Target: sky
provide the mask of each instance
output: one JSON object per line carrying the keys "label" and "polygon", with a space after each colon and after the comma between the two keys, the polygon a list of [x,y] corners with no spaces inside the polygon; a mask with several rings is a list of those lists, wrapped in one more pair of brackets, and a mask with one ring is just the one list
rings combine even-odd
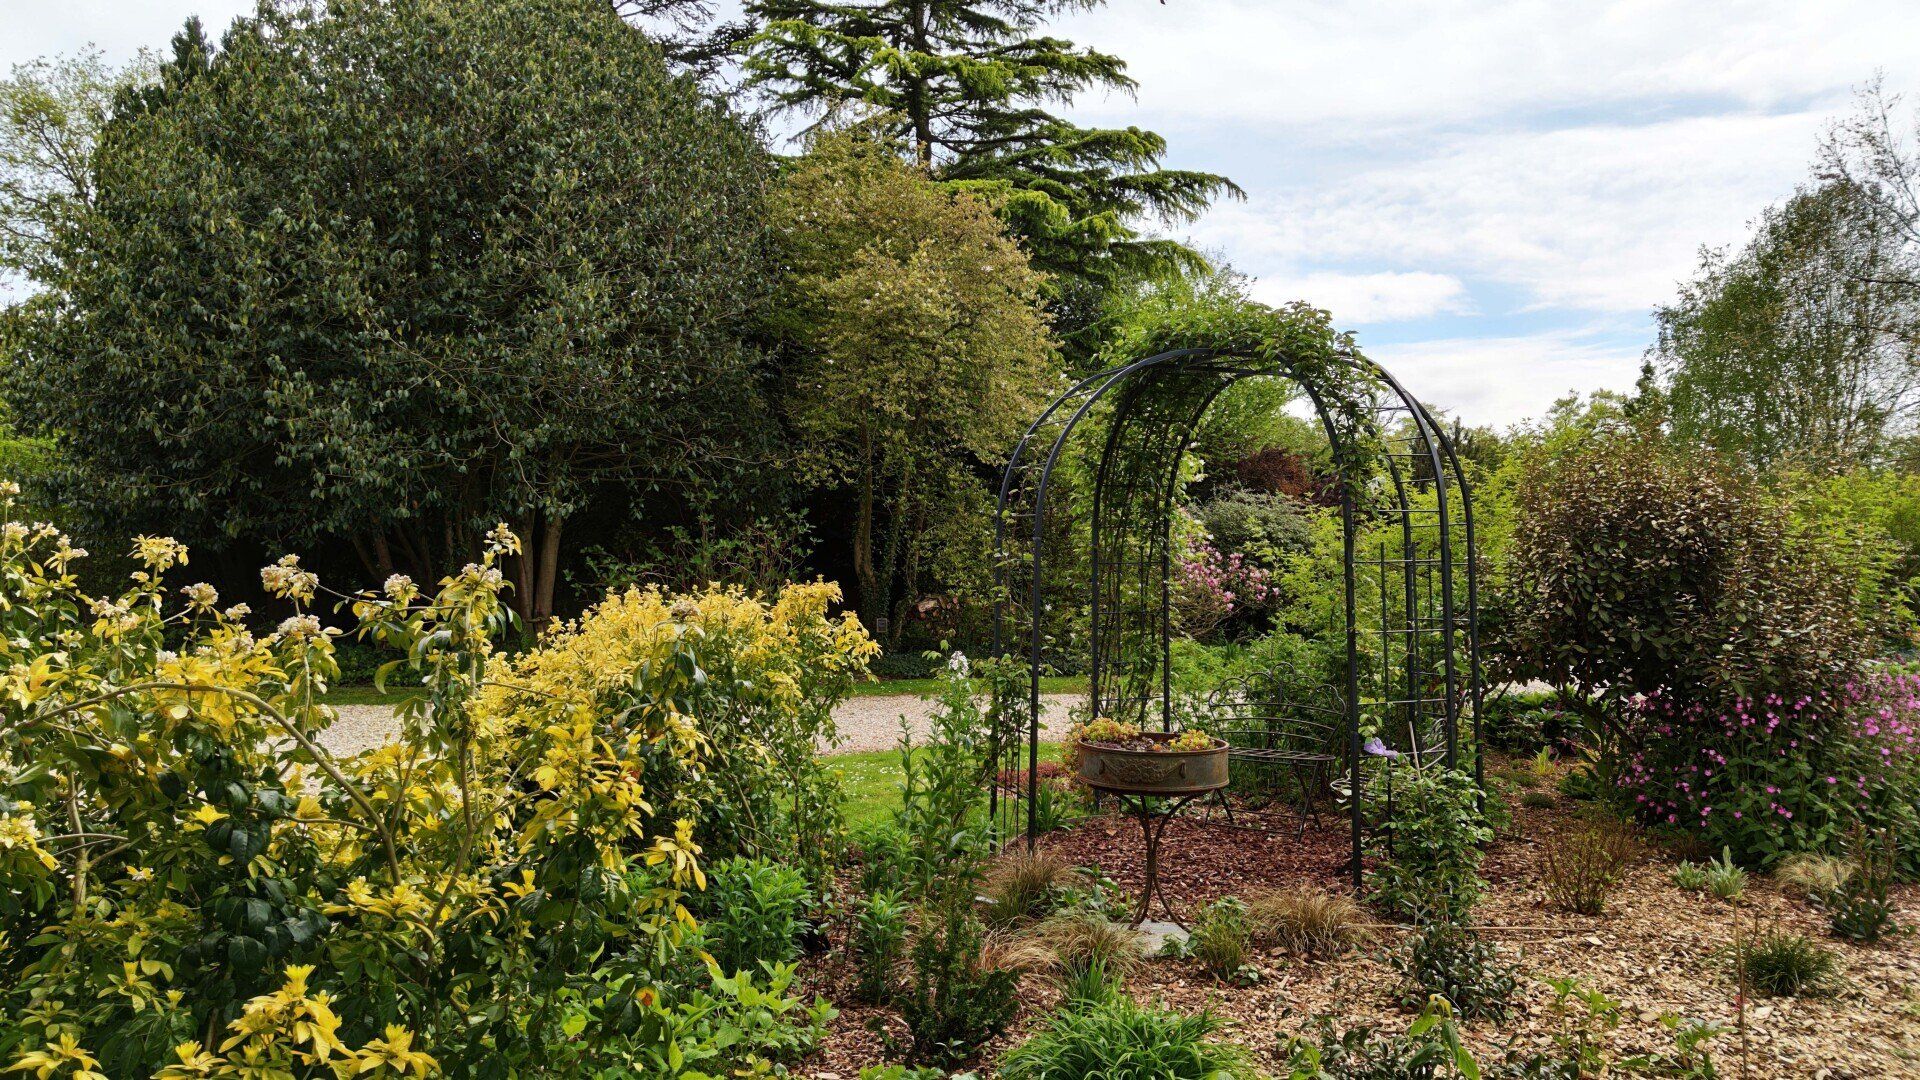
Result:
{"label": "sky", "polygon": [[[1069,112],[1082,123],[1150,128],[1169,140],[1168,165],[1225,173],[1248,192],[1175,232],[1252,277],[1254,296],[1272,302],[1303,299],[1325,308],[1416,394],[1472,423],[1506,424],[1537,416],[1567,392],[1630,388],[1653,332],[1653,313],[1697,267],[1701,247],[1739,244],[1754,216],[1808,179],[1822,129],[1851,109],[1854,93],[1877,74],[1891,91],[1920,102],[1920,4],[1882,0],[1619,0],[1408,0],[1109,0],[1102,8],[1062,16],[1049,32],[1122,56],[1140,87],[1136,94],[1085,95]],[[0,0],[0,66],[95,44],[116,61],[164,43],[190,13],[219,28],[252,0]]]}

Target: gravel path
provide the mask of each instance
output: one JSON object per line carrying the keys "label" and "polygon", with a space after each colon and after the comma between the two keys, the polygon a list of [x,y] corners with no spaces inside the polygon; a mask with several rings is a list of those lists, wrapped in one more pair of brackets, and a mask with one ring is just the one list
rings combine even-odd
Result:
{"label": "gravel path", "polygon": [[[834,710],[841,741],[833,750],[841,753],[887,750],[898,744],[901,717],[906,716],[918,738],[926,733],[934,703],[914,694],[857,696],[850,699]],[[317,741],[335,755],[346,756],[382,745],[397,735],[398,725],[391,707],[379,705],[345,705],[337,707],[338,719]],[[1043,694],[1043,737],[1059,738],[1068,724],[1069,709],[1085,700],[1082,694]]]}

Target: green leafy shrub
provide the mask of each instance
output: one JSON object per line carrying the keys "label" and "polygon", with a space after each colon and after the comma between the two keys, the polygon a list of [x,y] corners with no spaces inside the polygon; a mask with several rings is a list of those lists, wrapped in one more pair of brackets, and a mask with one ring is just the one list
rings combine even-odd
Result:
{"label": "green leafy shrub", "polygon": [[812,896],[805,877],[796,870],[764,860],[735,858],[715,863],[707,872],[708,886],[691,907],[701,919],[708,950],[725,972],[749,971],[758,963],[789,963],[796,959]]}
{"label": "green leafy shrub", "polygon": [[857,975],[855,994],[858,999],[869,1004],[882,1004],[892,999],[896,969],[904,954],[909,927],[910,907],[897,893],[883,890],[870,894],[854,910],[848,945],[854,959]]}
{"label": "green leafy shrub", "polygon": [[1579,733],[1578,717],[1555,704],[1551,694],[1513,694],[1502,699],[1496,704],[1490,704],[1487,715],[1483,717],[1481,729],[1488,746],[1506,753],[1531,756],[1561,745]]}
{"label": "green leafy shrub", "polygon": [[873,674],[882,679],[927,679],[937,677],[944,664],[943,658],[921,650],[911,650],[885,653],[873,660],[871,667]]}
{"label": "green leafy shrub", "polygon": [[1290,556],[1306,551],[1311,543],[1310,524],[1300,504],[1289,497],[1235,488],[1195,506],[1194,513],[1218,550],[1226,554],[1239,554],[1269,569],[1279,568]]}
{"label": "green leafy shrub", "polygon": [[1337,954],[1365,937],[1366,912],[1351,896],[1313,887],[1263,891],[1247,899],[1247,920],[1257,937],[1268,940],[1297,955],[1322,957]]}
{"label": "green leafy shrub", "polygon": [[[168,583],[188,551],[165,537],[138,538],[140,573],[120,595],[82,597],[64,568],[83,554],[53,531],[0,528],[0,596],[35,596],[35,604],[0,604],[0,779],[0,935],[0,1041],[16,1060],[59,1040],[112,1076],[145,1076],[175,1065],[205,1074],[444,1073],[659,1074],[655,1062],[699,1060],[710,1073],[764,1070],[810,1047],[830,1009],[798,1000],[788,964],[748,976],[693,962],[687,910],[704,877],[697,831],[719,783],[706,774],[711,746],[732,736],[705,727],[716,716],[786,718],[745,679],[705,679],[710,672],[774,676],[789,663],[818,679],[857,668],[869,644],[859,626],[825,617],[831,587],[797,585],[769,603],[723,592],[681,597],[639,592],[552,633],[517,659],[493,651],[509,623],[499,565],[519,550],[505,526],[492,529],[473,564],[428,592],[401,575],[346,600],[363,634],[393,649],[419,694],[402,707],[399,742],[344,760],[316,740],[333,716],[314,702],[336,674],[332,635],[311,612],[323,595],[319,578],[290,555],[262,571],[263,589],[294,612],[271,634],[252,633],[209,585]],[[50,839],[76,832],[113,839],[81,846]],[[461,1008],[422,987],[461,987]],[[688,630],[710,618],[728,625],[703,635]],[[0,483],[0,519],[11,507]]]}
{"label": "green leafy shrub", "polygon": [[941,907],[972,900],[994,845],[984,814],[984,794],[989,788],[993,765],[989,758],[993,721],[984,698],[975,692],[968,657],[956,651],[943,671],[924,744],[916,746],[910,729],[903,719],[899,753],[902,775],[901,804],[895,816],[907,879],[918,895]]}
{"label": "green leafy shrub", "polygon": [[1564,911],[1588,915],[1602,915],[1608,898],[1620,883],[1637,847],[1631,831],[1621,822],[1601,818],[1555,834],[1543,845],[1541,868],[1542,883],[1549,902]]}
{"label": "green leafy shrub", "polygon": [[1749,942],[1742,942],[1735,950],[1736,975],[1743,984],[1769,996],[1798,996],[1820,992],[1830,987],[1838,968],[1838,961],[1832,952],[1804,935],[1777,931],[1770,931]]}
{"label": "green leafy shrub", "polygon": [[1256,1080],[1260,1075],[1249,1054],[1237,1045],[1216,1040],[1225,1025],[1211,1013],[1188,1015],[1142,1006],[1124,997],[1082,1008],[1068,1008],[1054,1015],[1039,1032],[1008,1053],[1000,1068],[1000,1080],[1064,1080],[1068,1078],[1100,1078],[1104,1080]]}
{"label": "green leafy shrub", "polygon": [[1449,922],[1434,922],[1419,929],[1405,950],[1391,958],[1401,978],[1401,999],[1409,1007],[1418,1007],[1434,995],[1446,999],[1463,1020],[1504,1019],[1519,979],[1515,968],[1501,960],[1494,948],[1469,927]]}
{"label": "green leafy shrub", "polygon": [[907,836],[894,820],[874,820],[860,823],[847,830],[847,842],[857,858],[859,867],[858,882],[861,891],[867,893],[899,888],[912,880],[914,874],[913,855]]}
{"label": "green leafy shrub", "polygon": [[[1465,916],[1486,886],[1478,874],[1482,845],[1494,838],[1479,809],[1480,794],[1470,773],[1436,763],[1423,766],[1389,763],[1388,775],[1367,786],[1378,825],[1378,861],[1368,875],[1375,901],[1392,913],[1409,918]],[[1391,788],[1391,812],[1388,808],[1388,784]]]}
{"label": "green leafy shrub", "polygon": [[745,971],[731,977],[711,966],[708,986],[684,993],[678,1000],[649,1007],[631,1019],[640,1034],[635,1063],[652,1075],[681,1076],[688,1070],[710,1070],[763,1076],[782,1064],[796,1062],[818,1045],[836,1011],[822,999],[809,1006],[790,992],[796,975],[792,965],[774,964],[767,967],[764,987]]}
{"label": "green leafy shrub", "polygon": [[964,903],[954,903],[943,911],[926,912],[911,952],[911,980],[899,1000],[900,1013],[910,1032],[909,1058],[914,1062],[950,1067],[969,1059],[987,1041],[1002,1033],[1017,1011],[1018,970],[983,966],[983,928],[969,913]]}
{"label": "green leafy shrub", "polygon": [[1606,793],[1606,789],[1591,768],[1583,766],[1571,770],[1562,776],[1557,784],[1558,791],[1567,798],[1583,802],[1600,801]]}
{"label": "green leafy shrub", "polygon": [[1203,908],[1191,927],[1187,950],[1213,977],[1227,981],[1243,981],[1247,973],[1247,962],[1251,947],[1251,937],[1246,918],[1246,905],[1237,898],[1229,897],[1214,901]]}
{"label": "green leafy shrub", "polygon": [[[1722,703],[1760,691],[1803,693],[1841,685],[1854,676],[1870,642],[1854,609],[1848,547],[1794,526],[1789,502],[1705,450],[1623,427],[1549,451],[1527,465],[1517,493],[1520,510],[1508,556],[1509,594],[1515,602],[1503,630],[1504,648],[1530,674],[1576,690],[1575,700],[1612,704],[1640,695],[1668,695],[1689,703]],[[1601,707],[1588,719],[1617,727],[1619,715]]]}

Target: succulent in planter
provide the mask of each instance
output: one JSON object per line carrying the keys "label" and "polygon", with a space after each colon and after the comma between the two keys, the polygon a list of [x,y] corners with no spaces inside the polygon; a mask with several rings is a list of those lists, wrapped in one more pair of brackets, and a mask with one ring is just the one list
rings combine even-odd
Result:
{"label": "succulent in planter", "polygon": [[1187,753],[1211,750],[1221,745],[1221,741],[1204,732],[1190,729],[1170,736],[1144,734],[1139,725],[1100,716],[1071,730],[1068,741],[1072,744],[1085,744],[1106,748],[1158,753]]}

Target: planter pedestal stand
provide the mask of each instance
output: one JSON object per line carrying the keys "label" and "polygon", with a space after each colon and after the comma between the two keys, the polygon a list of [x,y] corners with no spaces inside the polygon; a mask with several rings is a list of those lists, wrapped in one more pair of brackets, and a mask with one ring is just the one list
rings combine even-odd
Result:
{"label": "planter pedestal stand", "polygon": [[1126,792],[1109,790],[1124,807],[1134,812],[1141,824],[1144,843],[1144,879],[1141,896],[1127,928],[1137,930],[1148,920],[1153,901],[1157,898],[1170,923],[1182,930],[1190,929],[1175,913],[1159,882],[1159,851],[1166,826],[1187,805],[1206,792],[1198,792],[1166,798]]}
{"label": "planter pedestal stand", "polygon": [[1137,737],[1158,745],[1149,749],[1078,742],[1078,778],[1098,793],[1112,794],[1124,809],[1131,809],[1141,822],[1144,844],[1144,880],[1142,894],[1129,928],[1137,930],[1146,920],[1156,896],[1175,928],[1185,931],[1159,885],[1159,850],[1167,823],[1193,800],[1225,788],[1229,782],[1227,743],[1215,738],[1211,747],[1195,750],[1171,750],[1164,747],[1177,737],[1169,733],[1147,733]]}

